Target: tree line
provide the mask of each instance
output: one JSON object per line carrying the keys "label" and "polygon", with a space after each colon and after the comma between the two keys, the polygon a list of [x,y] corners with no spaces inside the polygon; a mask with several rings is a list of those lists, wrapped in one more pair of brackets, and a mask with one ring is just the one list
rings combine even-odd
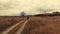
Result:
{"label": "tree line", "polygon": [[[34,16],[60,16],[60,12],[54,12],[50,13],[40,14],[33,15]],[[26,16],[26,14],[23,12],[22,11],[21,16]],[[31,15],[27,15],[28,16],[33,16]]]}
{"label": "tree line", "polygon": [[34,15],[37,16],[60,16],[60,12],[54,12],[50,13],[40,14]]}

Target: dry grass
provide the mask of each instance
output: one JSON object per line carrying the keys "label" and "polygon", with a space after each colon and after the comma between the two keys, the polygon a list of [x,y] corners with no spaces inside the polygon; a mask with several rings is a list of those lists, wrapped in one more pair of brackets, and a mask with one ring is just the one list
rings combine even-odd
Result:
{"label": "dry grass", "polygon": [[31,19],[29,22],[29,24],[28,22],[23,32],[21,33],[24,34],[60,34],[60,16],[51,16],[53,17],[49,16],[51,17],[47,16],[45,17],[30,17]]}
{"label": "dry grass", "polygon": [[[60,16],[51,16],[49,17],[49,16],[45,16],[45,17],[30,17],[30,19],[26,26],[25,26],[24,30],[22,31],[22,34],[60,34]],[[25,19],[25,17],[0,17],[0,32],[1,32],[7,28],[8,28],[15,24],[18,23],[19,21],[21,21],[21,18],[22,20]],[[23,18],[23,19],[22,18]]]}
{"label": "dry grass", "polygon": [[24,17],[2,17],[1,15],[0,20],[0,32],[4,31],[7,27],[8,28],[17,23],[26,18]]}

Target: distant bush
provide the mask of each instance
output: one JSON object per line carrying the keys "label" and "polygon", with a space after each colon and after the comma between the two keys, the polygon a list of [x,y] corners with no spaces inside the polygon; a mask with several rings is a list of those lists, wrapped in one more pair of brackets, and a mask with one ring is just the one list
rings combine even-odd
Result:
{"label": "distant bush", "polygon": [[21,12],[21,16],[25,16],[25,13],[23,12]]}

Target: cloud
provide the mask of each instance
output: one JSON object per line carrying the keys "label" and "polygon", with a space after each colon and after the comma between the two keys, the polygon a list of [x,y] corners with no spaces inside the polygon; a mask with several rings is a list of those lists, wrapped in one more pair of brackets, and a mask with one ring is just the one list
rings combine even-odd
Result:
{"label": "cloud", "polygon": [[19,9],[20,7],[19,3],[17,1],[13,0],[0,0],[0,10],[6,10],[15,9]]}
{"label": "cloud", "polygon": [[[32,14],[38,14],[40,10],[40,12],[44,12],[42,11],[41,11],[39,7],[44,7],[41,9],[44,9],[45,7],[45,10],[50,11],[54,10],[55,9],[59,10],[60,11],[59,7],[60,1],[60,0],[0,0],[0,15],[6,16],[7,14],[8,16],[11,15],[9,16],[13,15],[13,16],[17,15],[15,16],[20,15],[20,14],[23,10],[25,13],[30,15],[30,14],[34,15]],[[36,9],[37,7],[39,10],[39,11]],[[47,6],[48,8],[46,10],[46,8]],[[51,9],[50,10],[50,8],[51,8]],[[53,9],[52,10],[52,8],[53,8]]]}
{"label": "cloud", "polygon": [[55,11],[55,9],[49,8],[37,8],[36,11],[43,12],[51,12]]}

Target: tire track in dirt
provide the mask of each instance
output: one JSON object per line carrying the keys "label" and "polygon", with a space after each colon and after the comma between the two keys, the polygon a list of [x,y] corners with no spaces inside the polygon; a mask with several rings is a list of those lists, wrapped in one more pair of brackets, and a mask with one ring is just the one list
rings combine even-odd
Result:
{"label": "tire track in dirt", "polygon": [[13,31],[15,27],[15,30],[19,28],[16,27],[19,26],[22,22],[26,21],[24,20],[22,21],[21,21],[18,23],[7,29],[1,33],[0,34],[7,34],[12,31]]}

